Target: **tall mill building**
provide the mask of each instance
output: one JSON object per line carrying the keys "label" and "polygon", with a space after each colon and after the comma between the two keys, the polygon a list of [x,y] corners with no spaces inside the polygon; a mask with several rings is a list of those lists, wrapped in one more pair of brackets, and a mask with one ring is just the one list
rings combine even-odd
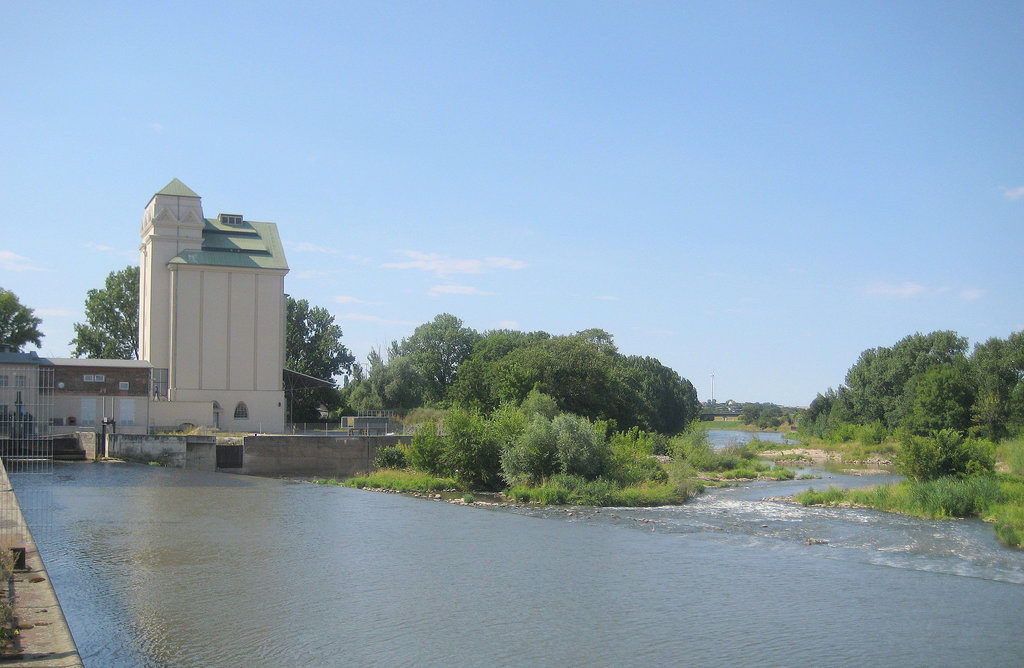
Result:
{"label": "tall mill building", "polygon": [[14,353],[0,345],[0,438],[13,429],[58,433],[110,429],[133,434],[175,428],[186,424],[218,427],[226,431],[282,433],[285,427],[285,395],[282,375],[301,376],[284,370],[286,313],[284,278],[288,270],[276,224],[247,221],[239,214],[221,214],[215,219],[205,218],[200,197],[176,178],[151,198],[142,216],[140,269],[139,360],[41,358],[32,353]]}
{"label": "tall mill building", "polygon": [[282,432],[285,413],[282,374],[285,364],[285,333],[286,311],[284,279],[289,270],[275,223],[247,221],[242,215],[221,213],[217,218],[205,218],[200,196],[176,178],[151,198],[142,216],[140,270],[139,357],[153,366],[149,424],[168,425],[184,423],[207,424],[231,431]]}

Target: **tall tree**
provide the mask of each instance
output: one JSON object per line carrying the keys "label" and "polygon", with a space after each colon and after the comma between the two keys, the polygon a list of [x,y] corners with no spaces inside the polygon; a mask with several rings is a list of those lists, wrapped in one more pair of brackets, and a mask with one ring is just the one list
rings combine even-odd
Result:
{"label": "tall tree", "polygon": [[73,356],[78,357],[115,359],[138,359],[139,341],[139,267],[130,265],[124,269],[108,274],[103,289],[89,289],[85,303],[86,323],[74,323],[76,337],[69,343],[74,345]]}
{"label": "tall tree", "polygon": [[1008,427],[1019,424],[1024,418],[1018,398],[1024,393],[1024,332],[1015,332],[1006,339],[992,338],[976,345],[970,360],[976,384],[976,396],[973,414],[984,435],[995,438],[1006,436],[1009,432]]}
{"label": "tall tree", "polygon": [[[354,357],[341,342],[342,332],[341,327],[334,323],[334,317],[324,308],[309,305],[307,300],[288,297],[286,304],[286,368],[321,380],[331,380],[336,376],[351,370]],[[323,404],[330,408],[339,405],[338,392],[332,388],[293,389],[289,402],[290,421],[312,421],[318,418],[317,406]]]}
{"label": "tall tree", "polygon": [[41,319],[35,316],[33,310],[21,304],[16,295],[12,292],[0,287],[0,343],[11,346],[15,351],[19,351],[28,343],[34,344],[37,348],[40,347],[43,335],[38,328],[41,323]]}
{"label": "tall tree", "polygon": [[914,377],[934,367],[946,364],[966,365],[967,340],[951,331],[939,331],[924,335],[918,333],[905,337],[890,348],[882,347],[864,351],[857,362],[847,373],[845,393],[852,407],[854,420],[867,425],[877,420],[890,428],[897,426],[903,419],[906,411],[905,394],[907,383]]}
{"label": "tall tree", "polygon": [[971,407],[974,402],[975,390],[968,374],[961,367],[951,364],[934,367],[912,378],[907,384],[906,397],[906,416],[902,424],[919,435],[925,435],[937,430],[952,429],[965,435],[971,422]]}
{"label": "tall tree", "polygon": [[419,371],[425,385],[424,398],[428,401],[442,401],[446,398],[448,390],[455,381],[458,369],[462,362],[468,358],[476,342],[480,339],[480,335],[474,330],[465,326],[459,318],[447,313],[438,315],[431,321],[416,328],[411,336],[393,348],[397,356],[409,356]]}

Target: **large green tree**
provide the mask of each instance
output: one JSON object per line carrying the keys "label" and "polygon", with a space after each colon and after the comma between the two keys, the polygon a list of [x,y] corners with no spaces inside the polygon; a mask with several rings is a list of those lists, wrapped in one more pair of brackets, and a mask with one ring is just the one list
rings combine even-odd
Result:
{"label": "large green tree", "polygon": [[973,417],[984,435],[994,438],[1006,437],[1010,428],[1024,426],[1024,406],[1021,401],[1024,396],[1024,332],[1015,332],[1006,339],[994,338],[976,345],[970,360],[976,389]]}
{"label": "large green tree", "polygon": [[[321,380],[332,381],[334,377],[351,370],[354,357],[341,342],[342,334],[341,327],[334,323],[334,317],[324,308],[310,305],[306,299],[296,300],[289,296],[286,305],[286,368]],[[330,408],[336,407],[341,401],[335,388],[319,387],[315,388],[290,388],[289,407],[289,421],[315,421],[319,416],[318,407],[322,404]]]}
{"label": "large green tree", "polygon": [[952,429],[961,433],[966,433],[971,423],[971,407],[974,401],[974,388],[969,376],[963,368],[952,364],[933,367],[908,381],[905,400],[907,405],[906,414],[903,424],[918,435],[926,435],[934,431],[945,429]]}
{"label": "large green tree", "polygon": [[139,267],[129,266],[122,270],[109,273],[102,289],[90,289],[87,293],[85,304],[86,323],[74,323],[76,336],[69,344],[74,345],[73,356],[78,357],[113,359],[137,359],[139,346]]}
{"label": "large green tree", "polygon": [[463,361],[467,359],[480,336],[476,331],[465,326],[459,318],[447,313],[443,313],[438,315],[431,321],[416,328],[411,336],[393,347],[392,357],[409,357],[421,376],[424,384],[424,399],[429,402],[439,402],[445,400],[448,390],[456,380],[458,370]]}
{"label": "large green tree", "polygon": [[21,304],[16,295],[10,291],[0,287],[0,344],[10,345],[14,351],[20,351],[27,344],[32,343],[38,348],[41,344],[41,339],[44,335],[38,330],[42,320],[35,316],[33,309]]}
{"label": "large green tree", "polygon": [[905,393],[910,380],[934,367],[949,364],[966,366],[967,340],[951,331],[938,331],[925,335],[918,333],[906,337],[891,347],[882,347],[865,350],[846,376],[846,387],[841,390],[850,406],[853,420],[862,424],[869,424],[880,420],[888,429],[899,425],[905,417],[906,410]]}

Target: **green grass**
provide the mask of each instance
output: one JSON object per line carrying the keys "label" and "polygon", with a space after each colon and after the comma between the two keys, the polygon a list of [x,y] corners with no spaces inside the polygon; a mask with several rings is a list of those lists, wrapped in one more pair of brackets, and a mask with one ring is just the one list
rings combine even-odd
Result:
{"label": "green grass", "polygon": [[516,503],[530,503],[542,505],[572,505],[637,507],[681,504],[704,489],[700,484],[680,484],[650,482],[624,487],[620,487],[609,481],[601,479],[587,481],[576,476],[556,475],[536,486],[524,484],[515,485],[505,493]]}
{"label": "green grass", "polygon": [[772,449],[785,449],[796,448],[819,449],[839,456],[840,462],[850,463],[863,462],[873,459],[887,460],[892,461],[900,447],[899,441],[889,439],[876,443],[854,440],[841,441],[809,437],[805,434],[786,437],[795,442],[787,445],[771,444]]}
{"label": "green grass", "polygon": [[1007,545],[1018,548],[1024,547],[1024,480],[1012,475],[949,476],[926,482],[906,480],[896,484],[856,490],[841,490],[834,488],[822,491],[811,489],[796,496],[796,500],[805,505],[820,505],[833,506],[848,504],[930,519],[946,519],[979,516],[993,524],[998,537]]}
{"label": "green grass", "polygon": [[1010,473],[1019,476],[1024,476],[1024,437],[1013,440],[1002,441],[997,448],[996,453],[996,460],[1006,465]]}
{"label": "green grass", "polygon": [[334,479],[314,479],[315,484],[342,485],[347,487],[381,489],[399,492],[436,492],[456,490],[461,490],[460,486],[453,478],[437,478],[424,473],[404,470],[382,469],[368,475],[350,478],[340,482]]}

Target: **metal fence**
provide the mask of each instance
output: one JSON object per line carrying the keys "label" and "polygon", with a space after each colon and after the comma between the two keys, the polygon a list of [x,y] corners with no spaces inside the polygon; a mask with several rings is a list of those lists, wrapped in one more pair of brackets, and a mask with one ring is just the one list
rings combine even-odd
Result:
{"label": "metal fence", "polygon": [[54,448],[52,425],[54,398],[54,369],[49,366],[33,364],[17,365],[5,364],[0,375],[0,458],[5,469],[0,476],[0,549],[23,549],[30,524],[35,529],[49,525],[52,519],[52,493],[48,488],[31,485],[20,485],[16,496],[7,472],[16,477],[23,474],[53,474]]}
{"label": "metal fence", "polygon": [[53,440],[52,425],[54,401],[54,368],[35,364],[21,366],[5,365],[3,374],[0,378],[0,457],[9,473],[51,473],[53,469]]}

